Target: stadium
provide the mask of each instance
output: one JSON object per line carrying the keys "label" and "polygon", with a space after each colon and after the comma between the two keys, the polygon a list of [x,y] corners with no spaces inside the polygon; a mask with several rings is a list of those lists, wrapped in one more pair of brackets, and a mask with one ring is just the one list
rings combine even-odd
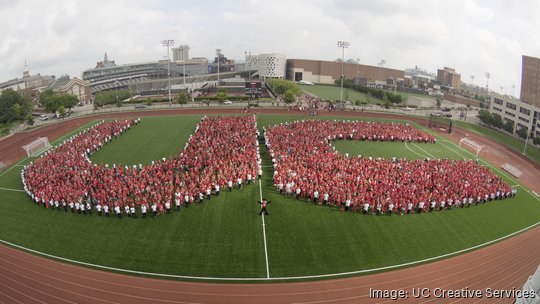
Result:
{"label": "stadium", "polygon": [[[520,164],[528,161],[497,143],[457,128],[450,135],[438,125],[430,128],[430,118],[361,111],[323,111],[314,119],[310,112],[273,107],[243,108],[213,108],[113,113],[76,118],[12,136],[2,141],[2,153],[17,161],[0,175],[2,214],[2,258],[5,271],[17,272],[17,281],[29,280],[51,295],[61,292],[81,302],[92,302],[97,287],[101,299],[121,298],[137,302],[185,299],[196,302],[214,303],[313,301],[327,298],[350,302],[369,301],[369,288],[409,289],[416,284],[440,286],[432,276],[440,278],[449,289],[466,286],[471,289],[483,289],[489,277],[490,287],[499,289],[522,284],[528,278],[524,270],[538,264],[538,198],[529,188],[535,185],[534,178],[525,174],[518,180],[500,168],[501,156],[505,163]],[[289,189],[278,179],[293,175],[294,164],[302,162],[301,146],[279,145],[295,140],[312,149],[305,153],[323,157],[315,163],[340,162],[384,163],[388,170],[445,160],[463,172],[445,172],[440,178],[456,175],[455,184],[473,175],[472,171],[490,168],[478,180],[501,183],[485,195],[462,195],[463,189],[435,198],[413,199],[422,195],[415,192],[410,199],[401,201],[408,183],[391,186],[404,189],[395,195],[375,195],[386,199],[371,201],[368,214],[364,214],[359,194],[367,191],[363,188],[338,195],[338,190],[355,186],[354,181],[326,191],[332,194],[323,205],[323,187],[318,198],[297,179],[298,187]],[[99,173],[91,187],[79,185],[81,189],[107,189],[119,193],[133,185],[170,173],[175,177],[142,185],[141,198],[117,195],[108,216],[95,208],[112,194],[102,196],[80,192],[80,198],[61,195],[79,192],[76,181],[58,177],[93,172]],[[41,137],[49,138],[52,148],[38,157],[25,157],[24,144]],[[149,205],[148,216],[143,217],[141,207],[152,200],[162,202],[153,216]],[[85,211],[63,202],[85,203],[88,197],[96,197]],[[262,199],[269,201],[267,215],[258,216]],[[411,171],[410,185],[420,183],[419,171]],[[208,197],[201,177],[208,177],[212,188]],[[137,181],[137,175],[157,167],[156,172]],[[206,160],[204,167],[188,162],[199,157]],[[280,129],[289,128],[290,138],[279,137]],[[181,172],[167,171],[171,160]],[[488,152],[477,158],[480,146],[488,147]],[[180,190],[181,205],[177,209],[174,198]],[[371,191],[389,191],[372,183]],[[158,199],[161,187],[170,197]],[[390,200],[395,203],[394,212],[388,213]],[[363,171],[366,180],[379,178]],[[406,206],[408,201],[415,203],[413,213]],[[118,204],[122,207],[119,217],[113,208]],[[427,166],[421,172],[440,172]],[[437,201],[434,210],[430,210],[430,201]],[[348,180],[334,171],[327,173]],[[135,204],[135,214],[126,208]],[[323,167],[316,167],[317,172],[325,173]],[[422,209],[417,204],[422,200],[426,203]],[[18,265],[23,259],[32,264]],[[25,254],[12,248],[25,248]],[[196,282],[160,281],[164,279]],[[228,177],[226,168],[235,173]],[[237,172],[244,172],[239,182]]]}

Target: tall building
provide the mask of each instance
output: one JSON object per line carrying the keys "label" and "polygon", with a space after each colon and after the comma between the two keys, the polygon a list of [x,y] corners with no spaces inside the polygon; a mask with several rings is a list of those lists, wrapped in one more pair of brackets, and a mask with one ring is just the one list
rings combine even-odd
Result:
{"label": "tall building", "polygon": [[531,104],[540,105],[540,58],[531,57],[524,55],[522,57],[522,73],[521,86],[520,99],[527,104]]}
{"label": "tall building", "polygon": [[444,69],[439,69],[437,72],[437,81],[441,83],[443,85],[449,87],[453,89],[458,90],[460,89],[461,80],[460,79],[460,74],[456,73],[455,69],[453,68],[448,67],[444,67]]}
{"label": "tall building", "polygon": [[286,75],[286,56],[282,54],[272,53],[267,54],[253,55],[250,54],[246,56],[246,69],[253,71],[259,75],[262,79],[271,78],[279,78],[284,79]]}
{"label": "tall building", "polygon": [[180,45],[180,46],[176,48],[172,48],[173,57],[173,61],[185,61],[189,60],[189,53],[190,47],[187,45]]}

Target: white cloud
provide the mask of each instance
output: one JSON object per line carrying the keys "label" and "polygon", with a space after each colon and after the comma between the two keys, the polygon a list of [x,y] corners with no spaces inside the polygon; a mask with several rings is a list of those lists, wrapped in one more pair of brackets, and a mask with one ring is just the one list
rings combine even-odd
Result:
{"label": "white cloud", "polygon": [[460,0],[454,1],[428,0],[422,1],[402,0],[362,1],[355,0],[275,1],[250,0],[228,1],[152,1],[136,0],[62,1],[58,0],[40,1],[21,0],[17,2],[0,0],[0,81],[21,76],[25,57],[32,73],[79,76],[84,69],[92,68],[105,52],[118,63],[156,61],[167,54],[160,44],[161,39],[173,39],[179,44],[190,44],[192,56],[214,57],[215,48],[221,48],[227,57],[242,59],[246,50],[253,53],[280,52],[291,58],[304,58],[333,60],[341,55],[336,45],[337,40],[351,41],[351,47],[346,50],[346,58],[360,58],[361,63],[374,65],[384,57],[388,67],[403,69],[417,65],[432,71],[445,66],[455,67],[466,82],[474,75],[476,84],[485,84],[484,71],[492,72],[492,88],[516,86],[519,92],[521,61],[521,54],[540,56],[540,40],[535,38],[540,27],[540,2],[533,0],[522,1],[514,0]]}

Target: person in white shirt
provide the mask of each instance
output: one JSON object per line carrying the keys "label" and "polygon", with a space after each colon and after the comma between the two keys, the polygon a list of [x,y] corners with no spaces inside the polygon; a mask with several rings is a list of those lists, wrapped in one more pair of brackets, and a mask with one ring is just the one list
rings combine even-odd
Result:
{"label": "person in white shirt", "polygon": [[178,190],[175,194],[175,202],[176,210],[179,211],[180,211],[181,198],[181,194]]}
{"label": "person in white shirt", "polygon": [[369,203],[365,202],[363,205],[363,212],[364,214],[368,214],[369,212],[369,207],[370,207]]}
{"label": "person in white shirt", "polygon": [[233,183],[230,179],[227,183],[227,185],[229,192],[232,191]]}
{"label": "person in white shirt", "polygon": [[410,213],[412,210],[413,206],[412,202],[409,202],[407,205],[407,214],[411,214]]}
{"label": "person in white shirt", "polygon": [[115,205],[114,209],[115,213],[116,214],[118,218],[121,218],[122,217],[121,212],[120,206],[119,205]]}
{"label": "person in white shirt", "polygon": [[78,213],[80,213],[80,203],[77,201],[75,204],[75,211]]}
{"label": "person in white shirt", "polygon": [[131,216],[129,207],[126,203],[126,205],[124,205],[124,212],[129,216],[127,217]]}
{"label": "person in white shirt", "polygon": [[136,218],[136,212],[135,205],[133,204],[131,204],[130,209],[130,214],[132,218]]}
{"label": "person in white shirt", "polygon": [[329,200],[329,195],[328,193],[324,193],[323,198],[323,205],[327,205]]}
{"label": "person in white shirt", "polygon": [[84,202],[83,204],[82,202],[80,205],[80,210],[82,214],[86,215],[85,206]]}
{"label": "person in white shirt", "polygon": [[185,207],[188,207],[190,202],[190,198],[188,193],[186,192],[184,196],[184,201]]}
{"label": "person in white shirt", "polygon": [[351,205],[352,202],[350,198],[347,198],[346,202],[345,200],[345,211],[349,211],[349,209]]}
{"label": "person in white shirt", "polygon": [[146,204],[142,204],[141,206],[141,210],[142,218],[146,218],[147,210],[147,206]]}
{"label": "person in white shirt", "polygon": [[250,184],[251,184],[252,180],[252,175],[253,174],[249,173],[247,175],[247,183]]}
{"label": "person in white shirt", "polygon": [[109,217],[109,208],[108,204],[106,204],[103,206],[103,210],[106,217]]}
{"label": "person in white shirt", "polygon": [[154,202],[151,206],[151,208],[154,218],[157,217],[157,206]]}
{"label": "person in white shirt", "polygon": [[165,208],[167,213],[170,213],[171,209],[171,205],[168,199],[165,203]]}
{"label": "person in white shirt", "polygon": [[391,201],[390,204],[388,206],[387,215],[390,215],[388,216],[392,215],[393,209],[394,209],[394,205]]}
{"label": "person in white shirt", "polygon": [[319,193],[316,189],[313,194],[314,205],[315,204],[317,204],[319,199]]}
{"label": "person in white shirt", "polygon": [[239,177],[237,180],[238,189],[242,189],[242,178]]}
{"label": "person in white shirt", "polygon": [[376,208],[376,215],[381,215],[382,211],[382,205],[379,201],[379,203],[377,203]]}
{"label": "person in white shirt", "polygon": [[436,205],[436,201],[434,200],[432,200],[430,204],[430,208],[429,212],[433,212],[434,208],[435,210]]}
{"label": "person in white shirt", "polygon": [[423,210],[425,204],[422,200],[421,203],[420,201],[417,207],[417,213],[421,213]]}
{"label": "person in white shirt", "polygon": [[207,199],[211,199],[211,187],[207,187],[206,192],[206,197]]}
{"label": "person in white shirt", "polygon": [[102,214],[102,208],[101,204],[97,204],[96,206],[96,210],[99,216],[103,215]]}

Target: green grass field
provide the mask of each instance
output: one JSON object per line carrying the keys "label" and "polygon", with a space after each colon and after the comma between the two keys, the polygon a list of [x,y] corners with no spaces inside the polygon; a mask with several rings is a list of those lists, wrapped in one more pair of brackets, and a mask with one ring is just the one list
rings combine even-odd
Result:
{"label": "green grass field", "polygon": [[[121,219],[79,215],[40,208],[30,202],[25,193],[6,189],[21,189],[19,165],[0,175],[0,221],[0,239],[36,250],[67,258],[107,266],[149,272],[189,276],[239,278],[267,278],[262,218],[258,216],[260,193],[273,203],[269,207],[270,216],[265,217],[265,227],[269,274],[270,278],[327,274],[354,271],[409,262],[445,254],[480,244],[511,233],[540,221],[540,202],[521,187],[516,198],[463,209],[409,216],[381,217],[342,212],[332,207],[314,206],[305,201],[291,199],[277,193],[271,182],[270,160],[265,147],[261,146],[264,173],[260,190],[258,183],[246,186],[242,191],[224,192],[201,205],[195,204],[178,212],[153,219]],[[93,162],[132,164],[145,162],[179,153],[201,116],[143,117],[142,122],[92,156]],[[465,158],[472,157],[470,153],[439,137],[437,144],[374,143],[343,141],[333,142],[341,153],[378,157],[405,157],[409,159],[434,157]],[[305,118],[300,116],[263,115],[258,117],[258,127]],[[329,116],[320,119],[340,119]]]}
{"label": "green grass field", "polygon": [[[317,96],[325,100],[340,100],[340,87],[336,86],[318,85],[302,85],[301,88],[305,91],[309,93]],[[381,101],[372,97],[369,100],[366,95],[348,88],[344,88],[344,100],[356,101],[372,103],[380,102]],[[346,97],[348,93],[348,98]]]}

